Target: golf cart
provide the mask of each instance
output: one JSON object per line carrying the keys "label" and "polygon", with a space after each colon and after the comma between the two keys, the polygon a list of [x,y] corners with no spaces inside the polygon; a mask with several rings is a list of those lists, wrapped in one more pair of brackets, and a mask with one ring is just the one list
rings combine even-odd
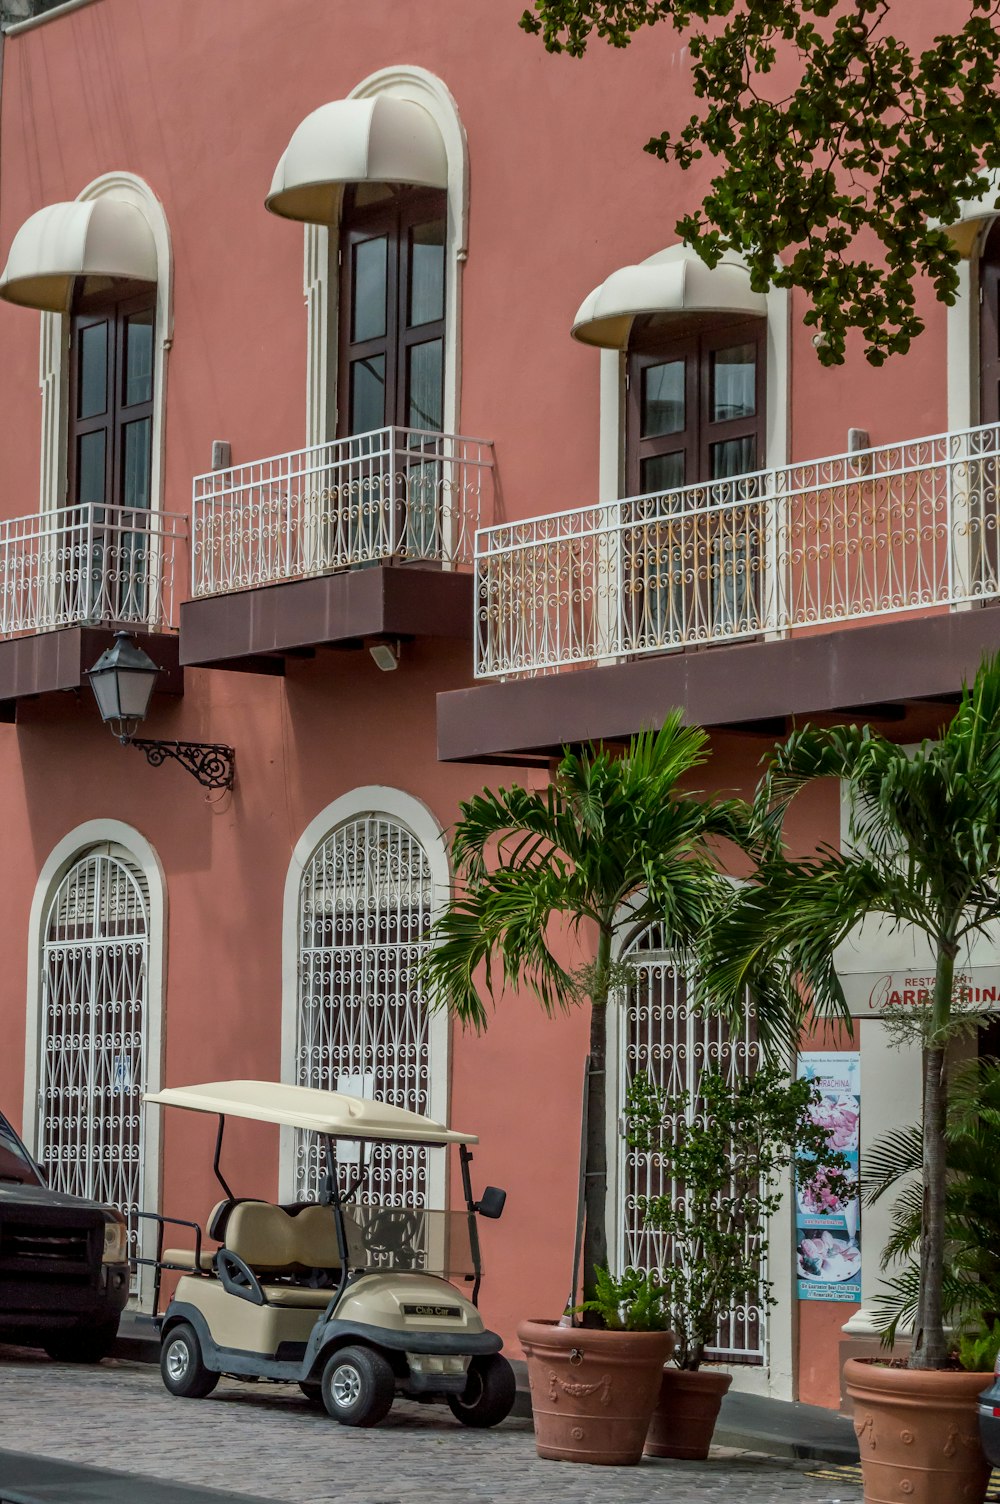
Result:
{"label": "golf cart", "polygon": [[[293,1085],[252,1081],[232,1081],[169,1089],[146,1096],[145,1101],[219,1115],[214,1170],[225,1195],[209,1217],[205,1232],[218,1246],[207,1250],[199,1224],[147,1213],[157,1225],[155,1312],[163,1269],[182,1273],[160,1322],[162,1380],[170,1393],[190,1399],[210,1395],[221,1376],[297,1383],[308,1398],[345,1426],[373,1426],[385,1418],[397,1393],[422,1401],[445,1399],[460,1422],[471,1427],[495,1426],[511,1412],[516,1385],[499,1336],[485,1329],[476,1306],[481,1276],[477,1216],[500,1217],[506,1193],[490,1186],[478,1202],[473,1200],[470,1173],[472,1135],[452,1131],[429,1118],[373,1100]],[[316,1200],[283,1205],[233,1195],[219,1167],[226,1116],[248,1118],[311,1133],[320,1153],[321,1189]],[[466,1208],[452,1212],[373,1204],[359,1199],[382,1145],[443,1146],[458,1144]],[[193,1249],[163,1249],[166,1224],[192,1229]],[[452,1280],[467,1282],[472,1290],[462,1294]]]}

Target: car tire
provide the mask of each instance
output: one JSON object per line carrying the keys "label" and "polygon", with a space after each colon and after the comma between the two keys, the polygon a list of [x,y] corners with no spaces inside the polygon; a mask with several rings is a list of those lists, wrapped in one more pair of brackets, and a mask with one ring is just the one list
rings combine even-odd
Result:
{"label": "car tire", "polygon": [[345,1348],[333,1354],[326,1363],[322,1378],[322,1398],[329,1415],[344,1426],[371,1427],[383,1420],[391,1408],[395,1392],[395,1376],[387,1359],[375,1350],[359,1346]]}
{"label": "car tire", "polygon": [[98,1326],[78,1328],[64,1333],[46,1335],[43,1345],[45,1351],[54,1361],[85,1364],[97,1364],[110,1355],[116,1341],[118,1330],[118,1318]]}
{"label": "car tire", "polygon": [[208,1396],[218,1384],[220,1375],[206,1367],[196,1333],[190,1325],[183,1323],[171,1328],[164,1338],[161,1346],[160,1369],[165,1388],[174,1396],[186,1398],[202,1398]]}
{"label": "car tire", "polygon": [[322,1386],[321,1382],[315,1381],[301,1381],[298,1386],[304,1397],[313,1405],[321,1406],[324,1404]]}
{"label": "car tire", "polygon": [[447,1396],[449,1406],[453,1414],[463,1425],[474,1428],[486,1428],[494,1426],[506,1419],[513,1407],[516,1391],[516,1383],[513,1371],[508,1361],[497,1353],[484,1357],[472,1358],[466,1388],[461,1395],[451,1394]]}

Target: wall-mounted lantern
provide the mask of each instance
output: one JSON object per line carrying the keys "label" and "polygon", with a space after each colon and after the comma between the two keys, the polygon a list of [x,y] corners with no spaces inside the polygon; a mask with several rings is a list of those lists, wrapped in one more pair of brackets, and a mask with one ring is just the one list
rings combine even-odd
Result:
{"label": "wall-mounted lantern", "polygon": [[159,668],[127,631],[117,631],[113,643],[87,672],[102,718],[122,744],[143,751],[150,766],[160,766],[167,760],[177,760],[203,787],[229,789],[234,786],[235,750],[227,745],[174,741],[158,741],[136,738],[134,732],[146,716]]}

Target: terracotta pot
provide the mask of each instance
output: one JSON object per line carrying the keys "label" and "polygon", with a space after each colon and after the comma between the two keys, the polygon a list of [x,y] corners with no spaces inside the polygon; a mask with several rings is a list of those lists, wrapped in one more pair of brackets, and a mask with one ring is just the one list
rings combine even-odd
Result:
{"label": "terracotta pot", "polygon": [[853,1405],[853,1418],[861,1455],[865,1504],[983,1504],[991,1471],[980,1445],[976,1404],[978,1394],[989,1386],[990,1375],[955,1371],[927,1371],[879,1366],[878,1362],[851,1359],[845,1364],[844,1377]]}
{"label": "terracotta pot", "polygon": [[658,1400],[653,1412],[644,1450],[649,1456],[703,1460],[708,1457],[713,1433],[723,1398],[732,1383],[733,1375],[716,1370],[684,1371],[668,1365],[663,1372]]}
{"label": "terracotta pot", "polygon": [[538,1456],[549,1459],[609,1465],[635,1465],[640,1461],[651,1414],[658,1395],[663,1366],[673,1350],[674,1338],[670,1332],[634,1333],[562,1327],[550,1321],[524,1321],[517,1329],[527,1362]]}

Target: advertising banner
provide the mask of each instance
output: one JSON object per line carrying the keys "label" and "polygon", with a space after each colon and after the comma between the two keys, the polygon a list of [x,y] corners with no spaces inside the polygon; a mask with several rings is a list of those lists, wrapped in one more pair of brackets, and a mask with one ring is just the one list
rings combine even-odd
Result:
{"label": "advertising banner", "polygon": [[[822,1171],[796,1188],[796,1247],[798,1299],[843,1302],[861,1302],[860,1202],[857,1194],[844,1201],[836,1197],[828,1187]],[[831,1148],[845,1155],[857,1191],[860,1141],[860,1054],[853,1052],[809,1052],[799,1056],[798,1076],[814,1083],[822,1094],[813,1110],[814,1121],[826,1129]]]}

